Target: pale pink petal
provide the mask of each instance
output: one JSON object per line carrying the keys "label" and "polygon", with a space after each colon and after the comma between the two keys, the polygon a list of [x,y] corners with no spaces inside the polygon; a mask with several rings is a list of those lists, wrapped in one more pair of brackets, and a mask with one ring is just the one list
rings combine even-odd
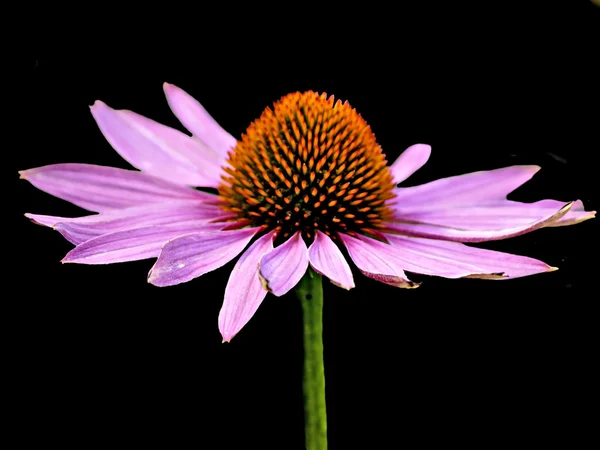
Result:
{"label": "pale pink petal", "polygon": [[[146,226],[184,223],[191,221],[202,221],[210,222],[218,220],[224,217],[224,212],[217,206],[191,200],[193,201],[179,201],[147,205],[107,211],[97,214],[73,218],[32,214],[27,213],[25,216],[38,224],[54,228],[57,224],[70,225],[65,229],[72,229],[77,233],[81,233],[89,239],[103,234]],[[78,244],[83,241],[76,242],[65,236],[71,242]]]}
{"label": "pale pink petal", "polygon": [[176,201],[128,207],[128,208],[108,210],[100,213],[77,217],[66,217],[45,215],[26,213],[25,216],[38,224],[51,227],[57,223],[97,224],[103,222],[109,222],[125,220],[129,221],[138,218],[141,220],[155,220],[160,221],[163,214],[166,215],[165,221],[170,221],[169,217],[182,215],[182,220],[186,216],[191,216],[195,219],[202,219],[214,217],[219,217],[225,213],[220,207],[214,204],[208,204],[202,201],[194,200],[186,200],[182,201]]}
{"label": "pale pink petal", "polygon": [[340,250],[330,237],[316,229],[314,241],[308,249],[308,256],[311,267],[318,273],[327,277],[334,284],[348,290],[355,287],[351,270],[345,258]]}
{"label": "pale pink petal", "polygon": [[281,296],[293,289],[307,271],[309,262],[308,259],[308,251],[300,232],[296,232],[291,238],[268,253],[263,256],[260,261],[260,275],[264,283],[266,288],[276,296]]}
{"label": "pale pink petal", "polygon": [[[208,223],[217,221],[225,216],[222,210],[215,206],[189,202],[185,203],[161,204],[129,208],[112,212],[76,218],[65,218],[27,214],[25,215],[38,223],[45,223],[59,231],[65,238],[76,245],[101,235],[136,228],[163,225],[184,225],[191,222],[196,223]],[[224,223],[222,227],[229,225]]]}
{"label": "pale pink petal", "polygon": [[257,227],[253,228],[246,228],[233,231],[222,231],[193,234],[176,238],[164,245],[158,259],[150,271],[148,278],[148,282],[157,286],[167,286],[179,284],[189,281],[224,265],[233,259],[243,250],[253,237],[262,228]]}
{"label": "pale pink petal", "polygon": [[214,120],[200,103],[183,90],[176,86],[168,83],[164,83],[164,91],[171,109],[175,115],[186,129],[190,131],[195,137],[201,141],[218,154],[221,159],[225,158],[229,150],[235,147],[237,140],[227,132]]}
{"label": "pale pink petal", "polygon": [[404,288],[417,288],[419,284],[409,280],[403,270],[398,264],[394,257],[390,257],[389,251],[384,248],[391,245],[383,243],[371,238],[363,237],[360,240],[345,234],[339,233],[338,235],[342,241],[354,263],[363,274],[378,281],[397,287]]}
{"label": "pale pink petal", "polygon": [[[403,214],[401,221],[443,226],[465,230],[494,230],[519,227],[528,225],[552,214],[569,203],[552,200],[544,200],[533,203],[523,203],[505,200],[500,203],[492,205],[471,206],[452,208],[441,208],[436,210],[418,211]],[[595,211],[585,211],[582,202],[577,200],[567,214],[555,222],[545,225],[550,227],[572,225],[595,217]]]}
{"label": "pale pink petal", "polygon": [[386,223],[386,229],[391,232],[403,234],[411,236],[445,240],[463,242],[480,242],[497,240],[510,238],[530,232],[546,226],[550,226],[568,213],[574,203],[568,203],[557,211],[546,216],[534,222],[527,224],[508,228],[500,229],[496,225],[493,230],[483,229],[466,230],[447,226],[433,225],[425,223],[410,223],[394,222]]}
{"label": "pale pink petal", "polygon": [[[185,225],[157,226],[144,227],[102,235],[86,241],[76,247],[68,253],[62,261],[64,263],[97,264],[107,264],[153,258],[158,256],[163,245],[170,240],[180,236],[210,230],[220,229],[223,225],[201,223],[190,223]],[[65,232],[60,228],[69,224],[56,224],[57,230]]]}
{"label": "pale pink petal", "polygon": [[111,146],[126,160],[135,167],[157,177],[181,185],[211,187],[215,188],[219,185],[221,172],[220,161],[199,142],[179,131],[161,124],[128,110],[114,110],[101,101],[97,101],[91,108],[92,113],[100,129]]}
{"label": "pale pink petal", "polygon": [[217,196],[171,183],[165,181],[141,172],[110,167],[85,164],[74,164],[68,163],[44,166],[19,172],[20,176],[39,189],[90,211],[99,212],[136,206],[168,202],[178,200],[199,200],[207,202],[217,202]]}
{"label": "pale pink petal", "polygon": [[224,301],[219,314],[218,324],[224,342],[230,341],[245,325],[253,316],[267,294],[267,290],[262,286],[259,276],[259,262],[261,257],[273,249],[273,239],[275,232],[271,231],[258,239],[245,251],[237,262],[230,275],[225,291]]}
{"label": "pale pink petal", "polygon": [[442,208],[453,208],[466,206],[494,204],[506,199],[507,195],[530,179],[539,170],[539,166],[513,166],[495,170],[477,172],[440,179],[429,183],[418,186],[394,189],[395,196],[393,209],[397,218],[401,218],[406,214],[411,212],[435,210]]}
{"label": "pale pink petal", "polygon": [[470,247],[460,243],[428,239],[389,235],[385,235],[391,245],[392,254],[397,258],[398,264],[408,271],[416,273],[439,276],[447,278],[459,278],[463,277],[496,279],[509,278],[515,278],[557,270],[536,259],[489,250]]}
{"label": "pale pink petal", "polygon": [[[532,203],[524,203],[506,200],[502,200],[492,204],[473,205],[454,207],[441,207],[437,209],[414,210],[409,212],[396,213],[393,221],[429,224],[467,230],[493,230],[523,226],[541,220],[569,203],[552,200],[543,200]],[[595,217],[595,211],[585,211],[583,204],[580,200],[576,200],[567,214],[555,222],[545,225],[551,227],[573,225]]]}
{"label": "pale pink petal", "polygon": [[426,164],[431,154],[431,146],[424,144],[416,144],[407,148],[395,161],[390,167],[394,181],[397,185],[407,179],[424,165]]}

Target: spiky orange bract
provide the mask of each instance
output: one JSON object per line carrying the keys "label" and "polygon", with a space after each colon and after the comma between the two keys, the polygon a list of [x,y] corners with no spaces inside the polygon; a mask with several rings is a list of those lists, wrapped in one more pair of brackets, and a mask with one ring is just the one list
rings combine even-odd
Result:
{"label": "spiky orange bract", "polygon": [[223,209],[254,225],[277,230],[277,235],[285,237],[299,230],[310,239],[316,228],[335,238],[336,231],[366,233],[379,228],[390,212],[385,202],[393,197],[394,184],[385,157],[368,124],[348,103],[310,91],[303,93],[296,92],[283,97],[251,124],[236,146],[228,155],[228,162],[219,191]]}

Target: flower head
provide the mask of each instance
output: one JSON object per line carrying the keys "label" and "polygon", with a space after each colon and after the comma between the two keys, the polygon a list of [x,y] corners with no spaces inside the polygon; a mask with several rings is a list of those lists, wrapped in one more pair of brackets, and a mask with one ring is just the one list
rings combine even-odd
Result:
{"label": "flower head", "polygon": [[[183,283],[222,266],[240,255],[230,276],[219,316],[219,330],[227,342],[249,321],[269,291],[279,296],[290,291],[310,267],[344,289],[354,288],[354,279],[344,251],[363,274],[396,287],[413,288],[419,285],[408,278],[404,271],[453,278],[509,279],[555,270],[539,260],[464,245],[516,236],[542,227],[571,225],[592,218],[596,212],[586,212],[581,202],[544,200],[529,204],[507,200],[506,195],[530,179],[540,168],[536,166],[516,166],[446,178],[413,187],[396,187],[426,163],[432,150],[428,145],[418,144],[406,149],[390,167],[368,124],[350,105],[313,92],[288,94],[254,121],[239,141],[223,130],[198,102],[178,87],[165,83],[165,92],[171,109],[192,136],[126,110],[115,110],[98,100],[91,108],[94,119],[113,148],[138,171],[83,164],[58,164],[22,171],[21,176],[38,188],[97,214],[74,218],[25,214],[36,223],[54,228],[75,245],[62,262],[90,264],[105,264],[158,257],[147,278],[156,287]],[[217,188],[217,196],[192,187]]]}
{"label": "flower head", "polygon": [[394,197],[392,174],[387,170],[385,157],[370,128],[360,115],[346,103],[311,92],[289,94],[275,104],[272,111],[269,107],[249,128],[232,152],[225,169],[224,183],[218,188],[225,209],[255,225],[276,231],[282,240],[297,232],[310,239],[317,230],[336,240],[338,232],[365,234],[382,226],[392,215],[387,202]]}

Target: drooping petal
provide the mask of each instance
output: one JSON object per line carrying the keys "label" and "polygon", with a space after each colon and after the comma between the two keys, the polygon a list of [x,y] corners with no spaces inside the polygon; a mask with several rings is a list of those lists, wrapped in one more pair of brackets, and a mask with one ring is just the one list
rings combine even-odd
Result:
{"label": "drooping petal", "polygon": [[157,286],[167,286],[179,284],[189,281],[224,265],[233,259],[243,250],[253,237],[262,228],[257,227],[253,228],[246,228],[233,231],[221,231],[192,234],[174,239],[164,245],[158,259],[150,271],[148,278],[148,282]]}
{"label": "drooping petal", "polygon": [[316,230],[314,240],[308,249],[308,256],[310,264],[316,272],[329,278],[331,282],[338,286],[348,290],[355,287],[351,270],[343,254],[331,238],[321,231]]}
{"label": "drooping petal", "polygon": [[425,184],[412,187],[394,189],[395,196],[393,209],[396,217],[401,218],[409,212],[435,210],[441,208],[453,208],[476,205],[490,205],[506,199],[507,195],[530,179],[541,168],[538,166],[513,166],[495,170],[482,171],[440,179]]}
{"label": "drooping petal", "polygon": [[461,243],[428,239],[389,235],[385,235],[391,245],[387,248],[398,258],[398,262],[405,270],[416,273],[439,276],[447,278],[459,278],[463,277],[496,279],[515,278],[557,270],[536,259],[489,250],[470,247]]}
{"label": "drooping petal", "polygon": [[354,263],[363,274],[378,281],[397,287],[404,288],[417,288],[419,284],[409,280],[403,270],[397,263],[395,259],[389,256],[387,252],[382,251],[382,246],[390,244],[382,243],[373,239],[365,237],[358,239],[342,233],[338,234]]}
{"label": "drooping petal", "polygon": [[[62,261],[64,263],[95,264],[107,264],[153,258],[158,256],[163,245],[176,237],[204,231],[220,229],[222,225],[201,222],[183,225],[161,226],[149,226],[106,234],[86,241],[76,247],[68,253]],[[68,224],[57,224],[56,226],[59,231]]]}
{"label": "drooping petal", "polygon": [[219,159],[198,141],[183,133],[128,110],[114,110],[101,101],[97,101],[91,108],[92,113],[100,129],[111,146],[126,160],[135,167],[157,177],[181,185],[211,187],[215,188],[219,185],[221,172]]}
{"label": "drooping petal", "polygon": [[224,301],[219,314],[218,324],[224,342],[230,341],[253,316],[267,294],[267,290],[262,286],[259,276],[259,262],[261,257],[273,249],[273,239],[275,232],[271,231],[255,241],[242,255],[231,272],[225,291]]}
{"label": "drooping petal", "polygon": [[390,167],[394,181],[397,185],[407,179],[424,165],[426,164],[431,154],[431,146],[424,144],[416,144],[409,147],[402,153],[400,155]]}
{"label": "drooping petal", "polygon": [[[168,217],[164,216],[161,220],[147,220],[134,224],[133,221],[119,221],[103,222],[87,224],[69,223],[59,223],[55,224],[54,228],[72,243],[76,245],[99,236],[120,231],[124,231],[136,228],[156,226],[180,226],[185,227],[189,225],[212,224],[214,218],[186,218],[182,216],[178,220],[173,217],[171,222]],[[224,228],[228,223],[213,224],[218,229]]]}
{"label": "drooping petal", "polygon": [[175,115],[186,129],[190,131],[194,136],[218,154],[221,159],[225,158],[228,151],[234,147],[237,143],[236,139],[223,129],[210,115],[201,104],[186,92],[177,86],[168,83],[164,83],[164,90],[169,106]]}
{"label": "drooping petal", "polygon": [[110,211],[94,215],[72,218],[28,214],[24,215],[39,224],[56,228],[68,240],[76,245],[93,238],[101,235],[140,227],[162,225],[183,224],[190,222],[212,222],[225,217],[223,212],[217,205],[209,205],[195,201],[177,202],[142,206]]}
{"label": "drooping petal", "polygon": [[502,229],[497,229],[502,223],[492,229],[478,229],[466,230],[448,226],[434,225],[423,223],[413,223],[391,222],[386,224],[387,230],[392,232],[399,233],[411,236],[462,242],[480,242],[497,240],[510,238],[530,232],[546,226],[550,226],[567,214],[574,203],[570,202],[558,210],[534,222],[528,224]]}
{"label": "drooping petal", "polygon": [[[403,214],[402,221],[429,224],[467,230],[494,230],[512,228],[524,226],[545,218],[568,204],[567,202],[561,202],[553,200],[544,200],[533,203],[523,203],[506,200],[500,203],[492,205],[473,206],[454,208],[441,208],[437,210],[420,211]],[[547,225],[551,227],[572,225],[595,217],[595,211],[585,211],[582,202],[578,200],[573,205],[567,214],[558,220]]]}
{"label": "drooping petal", "polygon": [[300,232],[296,232],[291,238],[268,253],[261,258],[259,266],[260,274],[266,288],[276,296],[281,296],[293,289],[307,271],[309,262],[307,247],[302,238]]}
{"label": "drooping petal", "polygon": [[20,176],[39,189],[90,211],[99,212],[136,206],[167,202],[179,200],[199,200],[213,203],[217,200],[216,196],[193,189],[173,184],[141,172],[110,167],[85,164],[74,164],[68,163],[51,165],[30,169],[19,172]]}

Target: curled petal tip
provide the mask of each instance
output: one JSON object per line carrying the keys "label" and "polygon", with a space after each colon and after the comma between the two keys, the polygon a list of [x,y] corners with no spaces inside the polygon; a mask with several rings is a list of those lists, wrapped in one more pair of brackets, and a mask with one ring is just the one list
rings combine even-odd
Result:
{"label": "curled petal tip", "polygon": [[576,201],[571,201],[561,208],[561,211],[568,211],[574,206],[575,202]]}
{"label": "curled petal tip", "polygon": [[354,284],[348,285],[343,285],[335,282],[331,280],[329,281],[334,285],[338,287],[346,290],[349,291],[354,288],[355,288],[355,286]]}
{"label": "curled petal tip", "polygon": [[153,276],[154,274],[152,270],[148,273],[147,279],[147,283],[152,284],[153,284],[153,280],[154,276]]}
{"label": "curled petal tip", "polygon": [[546,271],[549,272],[553,272],[559,270],[559,268],[557,267],[550,266],[548,270]]}

